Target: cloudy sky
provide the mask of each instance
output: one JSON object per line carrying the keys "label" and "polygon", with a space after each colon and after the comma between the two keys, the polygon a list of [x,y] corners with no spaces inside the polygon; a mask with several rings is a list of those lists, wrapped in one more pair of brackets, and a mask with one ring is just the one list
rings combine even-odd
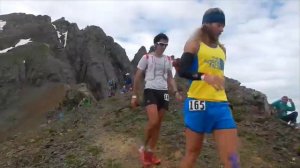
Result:
{"label": "cloudy sky", "polygon": [[0,14],[6,14],[16,12],[20,12],[34,14],[49,15],[53,21],[62,17],[71,22],[75,22],[82,29],[89,25],[95,25],[100,27],[105,31],[107,35],[111,36],[120,44],[124,47],[130,60],[142,45],[148,49],[153,41],[153,37],[160,32],[166,33],[170,39],[166,54],[175,55],[175,57],[180,57],[182,53],[184,44],[187,39],[201,23],[202,17],[205,10],[211,7],[220,7],[226,13],[226,26],[220,41],[227,47],[227,63],[225,67],[225,72],[228,77],[239,80],[244,86],[252,88],[265,93],[268,97],[269,103],[285,95],[291,97],[300,109],[300,71],[299,67],[300,61],[300,35],[299,31],[300,27],[300,4],[298,0],[222,0],[218,1],[202,0],[175,0],[171,1],[165,0],[146,0],[142,1],[132,0],[128,1],[82,0],[63,0],[41,1],[35,0],[31,1],[19,0],[0,0]]}

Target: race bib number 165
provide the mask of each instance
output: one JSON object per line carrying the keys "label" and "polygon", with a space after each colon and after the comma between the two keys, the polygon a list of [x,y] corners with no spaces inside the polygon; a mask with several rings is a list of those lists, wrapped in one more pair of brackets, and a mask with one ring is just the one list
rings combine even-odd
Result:
{"label": "race bib number 165", "polygon": [[206,106],[205,105],[205,101],[193,100],[189,100],[189,111],[201,111],[205,110]]}

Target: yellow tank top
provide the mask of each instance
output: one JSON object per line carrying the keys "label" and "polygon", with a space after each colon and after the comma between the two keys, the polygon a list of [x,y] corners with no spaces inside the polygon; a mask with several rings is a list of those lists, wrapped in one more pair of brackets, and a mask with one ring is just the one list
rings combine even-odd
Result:
{"label": "yellow tank top", "polygon": [[[194,67],[193,69],[198,71],[199,72],[207,74],[216,75],[224,77],[224,72],[225,54],[224,52],[219,46],[215,48],[212,48],[206,45],[205,43],[201,42],[200,45],[199,51],[198,51],[196,59],[194,59]],[[227,101],[227,97],[225,91],[226,90],[222,90],[218,91],[213,87],[205,82],[201,80],[195,80],[193,81],[192,81],[187,94],[189,98],[193,98],[201,100],[219,102],[223,101]]]}

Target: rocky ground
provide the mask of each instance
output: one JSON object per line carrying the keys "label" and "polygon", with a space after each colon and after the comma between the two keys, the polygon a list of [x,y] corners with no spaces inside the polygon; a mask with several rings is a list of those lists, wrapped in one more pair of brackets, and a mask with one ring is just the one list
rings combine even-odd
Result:
{"label": "rocky ground", "polygon": [[[0,144],[0,167],[69,167],[130,168],[141,167],[138,158],[138,147],[142,143],[144,127],[146,120],[144,109],[140,107],[134,110],[129,108],[130,95],[118,95],[118,96],[103,100],[96,104],[89,106],[84,106],[73,108],[66,106],[58,110],[47,112],[40,120],[36,127],[24,130],[20,129],[10,132]],[[240,141],[240,151],[242,167],[249,168],[296,168],[300,167],[300,131],[291,128],[271,117],[269,118],[257,118],[252,121],[246,120],[242,120],[238,122]],[[181,104],[172,100],[170,110],[166,115],[162,127],[157,153],[163,160],[161,165],[155,167],[169,168],[173,168],[177,167],[184,153],[184,145],[185,141],[183,132],[184,128],[182,123],[181,108]],[[214,141],[210,134],[208,135],[204,144],[204,148],[197,162],[197,167],[207,167],[215,168],[219,167],[219,163]]]}

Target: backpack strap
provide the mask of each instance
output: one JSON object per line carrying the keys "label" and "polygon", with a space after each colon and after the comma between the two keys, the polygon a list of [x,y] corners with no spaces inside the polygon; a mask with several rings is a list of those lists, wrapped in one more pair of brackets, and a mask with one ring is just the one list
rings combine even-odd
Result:
{"label": "backpack strap", "polygon": [[145,70],[145,72],[148,67],[149,61],[149,57],[150,57],[148,53],[146,55],[147,64]]}
{"label": "backpack strap", "polygon": [[171,57],[169,56],[167,56],[168,61],[171,61]]}
{"label": "backpack strap", "polygon": [[167,58],[168,63],[172,66],[172,60],[170,56],[166,56]]}

